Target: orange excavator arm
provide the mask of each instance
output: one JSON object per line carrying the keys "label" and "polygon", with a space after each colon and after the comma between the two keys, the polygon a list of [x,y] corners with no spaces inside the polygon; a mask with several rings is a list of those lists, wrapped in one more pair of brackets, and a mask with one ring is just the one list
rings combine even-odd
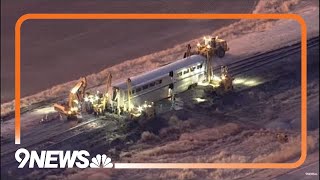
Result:
{"label": "orange excavator arm", "polygon": [[77,115],[79,112],[78,104],[83,102],[85,95],[87,85],[87,81],[85,77],[83,78],[80,79],[80,80],[70,91],[68,99],[68,104],[66,105],[54,104],[54,109],[59,112],[69,117]]}

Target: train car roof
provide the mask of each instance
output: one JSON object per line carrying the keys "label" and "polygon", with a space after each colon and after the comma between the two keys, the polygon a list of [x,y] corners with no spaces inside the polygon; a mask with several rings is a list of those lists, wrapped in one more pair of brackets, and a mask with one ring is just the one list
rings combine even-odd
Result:
{"label": "train car roof", "polygon": [[[189,66],[197,63],[201,63],[205,61],[205,57],[204,57],[200,55],[192,55],[192,56],[182,59],[178,60],[174,62],[155,69],[130,78],[131,80],[132,87],[139,86],[162,78],[166,76],[169,76],[169,72],[178,70],[184,67],[188,67]],[[121,82],[114,84],[111,86],[116,87],[120,89],[126,89],[127,87],[127,82],[125,81],[121,81]]]}

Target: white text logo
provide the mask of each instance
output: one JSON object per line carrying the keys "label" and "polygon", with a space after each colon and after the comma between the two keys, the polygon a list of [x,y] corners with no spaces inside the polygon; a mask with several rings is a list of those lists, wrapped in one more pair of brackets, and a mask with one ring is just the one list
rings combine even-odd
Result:
{"label": "white text logo", "polygon": [[36,164],[38,168],[73,168],[75,164],[77,168],[85,168],[89,167],[94,168],[111,168],[114,166],[111,162],[111,158],[102,153],[102,155],[98,154],[92,158],[91,163],[88,159],[90,156],[89,152],[85,150],[75,151],[61,151],[57,150],[41,151],[39,154],[35,151],[30,151],[30,153],[27,149],[21,148],[16,151],[15,155],[15,159],[20,163],[18,168],[22,168],[26,166],[27,162],[29,168],[34,168],[35,164]]}

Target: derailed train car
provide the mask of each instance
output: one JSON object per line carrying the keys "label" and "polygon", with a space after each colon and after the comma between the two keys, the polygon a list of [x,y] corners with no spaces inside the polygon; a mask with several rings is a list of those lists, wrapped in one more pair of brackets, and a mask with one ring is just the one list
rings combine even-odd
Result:
{"label": "derailed train car", "polygon": [[199,55],[193,55],[177,61],[153,70],[130,78],[126,81],[123,81],[112,85],[113,89],[112,104],[113,109],[118,112],[129,112],[136,108],[140,108],[147,103],[155,102],[163,99],[172,97],[174,94],[182,92],[201,81],[205,79],[205,67],[206,57]]}

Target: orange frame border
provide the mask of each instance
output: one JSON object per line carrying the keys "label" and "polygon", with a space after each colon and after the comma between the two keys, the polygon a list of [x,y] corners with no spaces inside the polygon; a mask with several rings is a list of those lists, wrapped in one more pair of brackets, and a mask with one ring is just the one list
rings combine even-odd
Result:
{"label": "orange frame border", "polygon": [[297,168],[303,164],[307,155],[307,76],[307,27],[305,21],[301,16],[294,14],[25,14],[18,19],[15,26],[15,144],[20,144],[20,91],[20,62],[21,54],[20,50],[21,26],[27,20],[39,20],[43,19],[47,20],[52,19],[70,20],[75,19],[82,20],[86,19],[105,20],[118,19],[116,20],[127,19],[147,19],[151,20],[168,19],[288,19],[297,21],[301,27],[301,113],[301,156],[296,162],[290,163],[115,163],[115,168],[142,168],[146,169],[153,168],[167,168],[165,169],[173,168],[177,169],[178,168]]}

